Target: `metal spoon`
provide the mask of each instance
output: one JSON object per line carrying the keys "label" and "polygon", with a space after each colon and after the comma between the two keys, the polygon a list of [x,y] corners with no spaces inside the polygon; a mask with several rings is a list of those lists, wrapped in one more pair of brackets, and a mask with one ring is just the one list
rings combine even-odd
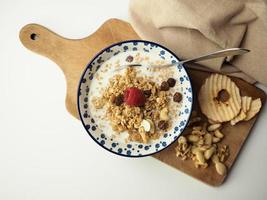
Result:
{"label": "metal spoon", "polygon": [[133,64],[126,64],[122,65],[114,71],[116,71],[121,70],[127,67],[139,67],[143,66],[150,67],[160,68],[173,66],[178,64],[182,64],[189,63],[197,62],[210,59],[221,57],[225,57],[229,56],[240,55],[250,52],[250,50],[242,48],[231,48],[227,49],[221,50],[215,52],[204,55],[194,58],[181,61],[169,64],[159,65],[149,65],[149,66],[142,64],[137,63]]}

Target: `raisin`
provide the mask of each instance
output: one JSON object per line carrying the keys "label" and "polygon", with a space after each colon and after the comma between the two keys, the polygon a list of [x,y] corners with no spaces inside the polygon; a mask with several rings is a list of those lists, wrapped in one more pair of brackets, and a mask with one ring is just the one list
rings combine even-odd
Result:
{"label": "raisin", "polygon": [[144,95],[147,97],[145,98],[149,98],[151,95],[151,90],[144,90]]}
{"label": "raisin", "polygon": [[132,62],[134,58],[132,57],[134,56],[129,55],[128,57],[127,55],[126,61],[128,62]]}
{"label": "raisin", "polygon": [[175,102],[179,102],[177,103],[181,102],[182,98],[182,94],[178,92],[176,92],[173,97],[173,101]]}
{"label": "raisin", "polygon": [[172,78],[170,78],[167,80],[167,84],[168,83],[170,87],[174,87],[176,83],[176,80]]}
{"label": "raisin", "polygon": [[216,96],[217,101],[219,101],[223,102],[223,103],[228,101],[230,97],[230,96],[227,90],[223,89],[219,91],[217,97]]}
{"label": "raisin", "polygon": [[168,91],[169,90],[169,86],[168,82],[164,81],[162,82],[160,87],[161,91]]}
{"label": "raisin", "polygon": [[168,127],[168,122],[164,120],[162,120],[158,122],[158,128],[162,130],[166,130]]}
{"label": "raisin", "polygon": [[120,106],[123,102],[123,100],[124,96],[121,94],[120,94],[115,98],[114,102],[116,106]]}

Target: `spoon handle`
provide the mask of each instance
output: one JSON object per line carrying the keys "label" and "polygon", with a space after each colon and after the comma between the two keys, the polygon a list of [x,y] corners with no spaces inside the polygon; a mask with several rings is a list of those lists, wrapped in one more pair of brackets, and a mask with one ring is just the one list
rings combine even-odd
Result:
{"label": "spoon handle", "polygon": [[[180,61],[178,62],[161,65],[150,65],[149,67],[159,68],[175,66],[175,65],[180,64],[188,63],[197,62],[210,59],[221,57],[225,57],[229,56],[240,55],[250,52],[250,50],[242,48],[231,48],[227,49],[221,50],[204,55],[194,58]],[[127,67],[141,67],[144,65],[136,63],[138,64],[129,64],[121,65],[118,69],[114,70],[117,71],[123,69]]]}
{"label": "spoon handle", "polygon": [[237,55],[241,55],[249,52],[251,50],[240,48],[230,48],[228,49],[220,50],[215,52],[200,56],[195,58],[185,60],[178,62],[181,64],[188,63],[197,62],[205,60],[210,59],[221,57],[224,57]]}

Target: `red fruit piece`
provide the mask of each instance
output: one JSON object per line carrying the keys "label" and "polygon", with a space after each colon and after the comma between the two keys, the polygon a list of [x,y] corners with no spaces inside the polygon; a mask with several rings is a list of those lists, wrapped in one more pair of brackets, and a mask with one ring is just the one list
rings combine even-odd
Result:
{"label": "red fruit piece", "polygon": [[132,88],[127,88],[124,93],[124,101],[127,105],[132,106],[143,106],[145,104],[146,98],[142,90],[139,89],[135,87],[130,87]]}

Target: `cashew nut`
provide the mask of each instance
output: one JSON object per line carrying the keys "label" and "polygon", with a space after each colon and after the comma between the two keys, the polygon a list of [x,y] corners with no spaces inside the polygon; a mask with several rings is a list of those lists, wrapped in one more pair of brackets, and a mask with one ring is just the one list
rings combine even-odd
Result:
{"label": "cashew nut", "polygon": [[168,110],[166,107],[164,108],[160,111],[160,119],[163,120],[168,121],[169,117],[168,114]]}

